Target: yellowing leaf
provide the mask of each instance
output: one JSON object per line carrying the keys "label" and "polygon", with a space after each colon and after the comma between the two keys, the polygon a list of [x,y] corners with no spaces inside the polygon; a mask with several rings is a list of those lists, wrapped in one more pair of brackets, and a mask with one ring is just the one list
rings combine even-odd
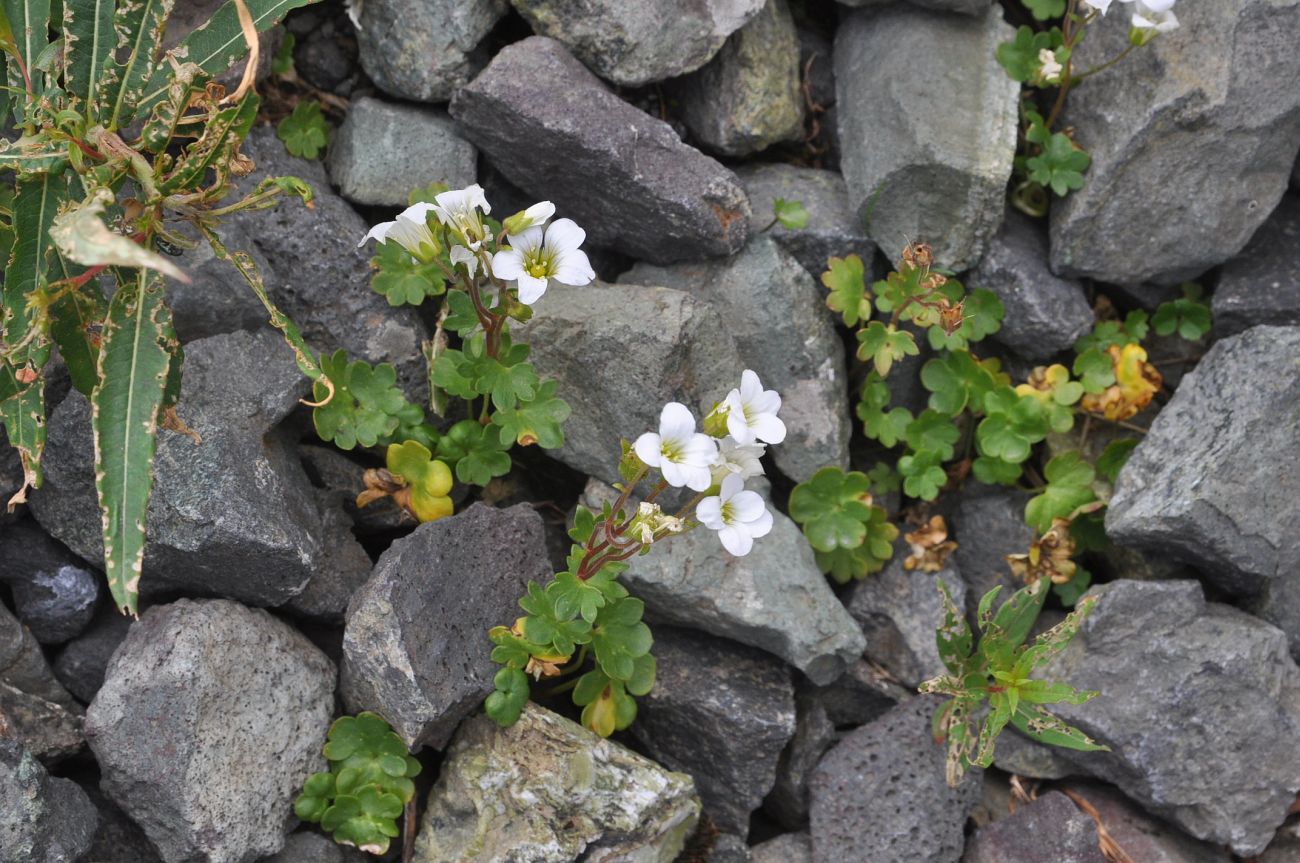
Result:
{"label": "yellowing leaf", "polygon": [[1084,410],[1104,416],[1107,420],[1118,421],[1127,420],[1148,406],[1163,384],[1163,378],[1157,369],[1147,362],[1147,353],[1139,344],[1131,343],[1123,346],[1111,345],[1107,350],[1112,362],[1116,382],[1099,393],[1085,395],[1080,404]]}
{"label": "yellowing leaf", "polygon": [[165,257],[144,247],[127,236],[111,231],[102,218],[107,204],[115,200],[111,190],[100,188],[82,205],[57,215],[54,219],[49,234],[61,253],[70,260],[86,266],[119,266],[157,271],[186,283],[192,281],[187,274]]}

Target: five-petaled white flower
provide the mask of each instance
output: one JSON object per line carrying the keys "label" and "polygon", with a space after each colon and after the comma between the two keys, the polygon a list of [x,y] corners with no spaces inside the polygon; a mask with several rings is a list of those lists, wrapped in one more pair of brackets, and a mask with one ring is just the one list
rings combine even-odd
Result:
{"label": "five-petaled white flower", "polygon": [[720,441],[718,455],[711,467],[714,483],[720,483],[728,476],[735,475],[744,479],[763,475],[764,471],[760,461],[766,447],[759,443],[745,445],[739,444],[731,437],[727,436]]}
{"label": "five-petaled white flower", "polygon": [[1053,84],[1059,83],[1063,68],[1062,64],[1058,62],[1055,52],[1049,48],[1040,49],[1038,57],[1040,67],[1039,76],[1042,81]]}
{"label": "five-petaled white flower", "polygon": [[710,467],[717,453],[717,443],[709,436],[695,432],[695,419],[687,407],[677,402],[670,402],[662,409],[658,433],[648,432],[637,438],[633,448],[638,456],[647,466],[659,468],[666,482],[675,487],[687,486],[695,491],[705,491],[712,483]]}
{"label": "five-petaled white flower", "polygon": [[720,541],[727,551],[736,556],[745,556],[752,548],[754,539],[764,536],[770,532],[773,526],[773,518],[760,495],[756,492],[744,490],[744,481],[739,475],[731,475],[722,481],[719,495],[702,500],[697,506],[696,515],[703,525],[718,532]]}
{"label": "five-petaled white flower", "polygon": [[437,194],[433,205],[429,205],[441,223],[462,237],[470,251],[476,251],[487,236],[480,214],[489,214],[491,210],[481,186],[474,184],[464,189],[447,191]]}
{"label": "five-petaled white flower", "polygon": [[589,284],[595,277],[586,254],[579,249],[585,238],[585,232],[569,218],[556,220],[544,230],[539,226],[530,227],[518,235],[509,235],[509,246],[495,253],[492,260],[492,271],[497,278],[517,281],[519,298],[522,303],[529,305],[535,302],[545,293],[550,279],[566,285],[579,286]]}
{"label": "five-petaled white flower", "polygon": [[775,390],[764,390],[758,376],[754,371],[747,369],[742,374],[741,388],[732,390],[718,409],[725,410],[727,430],[737,443],[744,445],[753,444],[757,439],[769,444],[780,444],[786,436],[786,427],[777,415],[781,405],[781,398]]}
{"label": "five-petaled white flower", "polygon": [[434,259],[439,249],[439,245],[427,223],[427,214],[433,206],[425,203],[418,203],[409,207],[397,216],[395,220],[375,225],[358,244],[358,249],[372,239],[382,242],[394,241],[407,250],[413,257],[426,263]]}

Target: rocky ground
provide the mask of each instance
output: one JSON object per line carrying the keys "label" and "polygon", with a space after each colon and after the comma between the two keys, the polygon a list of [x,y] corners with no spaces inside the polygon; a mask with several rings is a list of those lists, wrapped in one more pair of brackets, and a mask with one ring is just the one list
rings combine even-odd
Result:
{"label": "rocky ground", "polygon": [[[391,507],[355,508],[361,471],[379,460],[321,445],[299,400],[309,387],[234,271],[195,252],[179,260],[195,281],[170,293],[186,359],[179,413],[202,440],[161,432],[139,621],[119,617],[105,596],[87,400],[54,379],[44,486],[0,528],[0,863],[342,862],[363,856],[297,824],[290,809],[336,715],[380,711],[424,763],[416,861],[645,862],[717,863],[1102,863],[1106,835],[1136,863],[1294,863],[1300,856],[1300,691],[1300,97],[1300,0],[1181,0],[1182,27],[1072,94],[1067,118],[1094,157],[1084,185],[1035,222],[1004,203],[1016,142],[1018,89],[993,58],[1011,29],[1004,6],[984,0],[364,0],[357,28],[332,0],[289,15],[297,83],[284,92],[327,94],[339,121],[323,163],[289,157],[271,125],[255,128],[244,149],[264,174],[296,174],[316,187],[315,206],[243,214],[224,223],[226,245],[252,252],[274,297],[316,348],[394,364],[413,399],[426,396],[420,347],[434,321],[372,292],[360,238],[419,185],[482,183],[502,216],[543,198],[586,228],[600,284],[550,290],[524,330],[537,366],[573,407],[562,450],[521,456],[516,471],[452,518],[415,527]],[[995,349],[1016,369],[1056,358],[1091,326],[1098,293],[1124,308],[1153,308],[1191,278],[1213,290],[1214,332],[1165,373],[1172,390],[1116,483],[1105,525],[1115,547],[1096,563],[1098,606],[1052,674],[1102,696],[1059,714],[1111,747],[1105,754],[1049,750],[1008,732],[994,766],[950,790],[918,683],[937,672],[938,580],[971,607],[992,584],[1013,584],[1002,557],[1030,542],[1021,492],[969,482],[939,502],[958,547],[941,573],[906,572],[899,561],[849,589],[832,589],[795,523],[778,511],[773,531],[741,560],[694,533],[634,562],[624,580],[653,620],[660,680],[630,730],[604,742],[579,726],[565,701],[530,706],[517,726],[502,732],[479,709],[493,682],[486,629],[517,617],[516,597],[563,561],[565,516],[579,500],[602,501],[617,478],[618,439],[641,432],[670,398],[698,406],[747,367],[783,393],[791,436],[775,453],[774,506],[821,465],[872,466],[850,413],[851,356],[817,279],[828,256],[857,253],[880,268],[914,238],[931,241],[941,264],[998,293],[1007,310]],[[776,197],[803,201],[809,227],[764,231]],[[20,486],[17,455],[0,439],[0,495]],[[1038,797],[1011,806],[1012,775]]]}

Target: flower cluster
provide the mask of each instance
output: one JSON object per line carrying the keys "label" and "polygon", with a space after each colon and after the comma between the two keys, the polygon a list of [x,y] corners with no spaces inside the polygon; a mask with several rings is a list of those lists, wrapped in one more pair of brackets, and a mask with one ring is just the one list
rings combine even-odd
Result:
{"label": "flower cluster", "polygon": [[786,428],[778,413],[782,402],[777,391],[764,389],[758,376],[753,370],[744,370],[740,387],[732,390],[706,417],[705,428],[712,434],[696,432],[696,419],[685,405],[671,401],[662,409],[658,433],[648,432],[640,436],[633,446],[634,453],[648,467],[657,468],[668,486],[689,488],[703,494],[716,489],[716,493],[699,499],[694,513],[701,524],[717,532],[724,547],[731,554],[744,557],[752,548],[754,540],[770,532],[774,521],[759,493],[744,489],[745,479],[764,474],[760,460],[766,444],[780,444],[785,438]]}
{"label": "flower cluster", "polygon": [[[1131,40],[1138,44],[1148,40],[1158,33],[1168,32],[1178,28],[1179,22],[1173,10],[1176,0],[1119,0],[1119,2],[1133,5],[1131,25],[1136,34],[1130,36]],[[1097,10],[1103,17],[1109,10],[1114,0],[1084,0],[1085,5]]]}

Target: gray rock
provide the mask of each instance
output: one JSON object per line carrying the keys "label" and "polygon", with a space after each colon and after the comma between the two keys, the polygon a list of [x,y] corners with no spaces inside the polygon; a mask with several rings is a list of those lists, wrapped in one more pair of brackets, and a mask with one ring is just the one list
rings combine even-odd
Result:
{"label": "gray rock", "polygon": [[734,834],[723,834],[718,836],[709,852],[708,863],[751,863],[751,858],[748,847],[742,838]]}
{"label": "gray rock", "polygon": [[0,505],[0,526],[3,526],[19,517],[14,513],[9,512],[7,504],[11,497],[19,491],[23,484],[23,471],[20,458],[17,452],[8,442],[4,430],[0,429]]}
{"label": "gray rock", "polygon": [[344,197],[357,204],[405,208],[412,188],[424,188],[434,182],[446,183],[452,188],[462,188],[476,182],[476,149],[459,135],[455,124],[443,110],[387,103],[367,96],[352,102],[344,122],[335,135],[328,159],[330,176]]}
{"label": "gray rock", "polygon": [[1171,825],[1152,817],[1126,798],[1111,786],[1099,783],[1077,781],[1069,783],[1069,787],[1095,808],[1112,839],[1135,861],[1146,863],[1228,863],[1233,859],[1226,849],[1195,840]]}
{"label": "gray rock", "polygon": [[294,70],[309,85],[344,96],[349,94],[359,74],[358,51],[353,26],[344,14],[337,14],[313,23],[308,30],[298,34],[293,54]]}
{"label": "gray rock", "polygon": [[1260,853],[1284,819],[1300,785],[1300,752],[1291,744],[1300,729],[1300,671],[1288,654],[1284,633],[1232,607],[1204,601],[1200,585],[1193,581],[1157,582],[1115,581],[1091,590],[1100,599],[1075,640],[1042,672],[1047,679],[1065,681],[1079,689],[1100,691],[1103,695],[1083,705],[1054,705],[1056,715],[1112,748],[1110,752],[1059,752],[1086,772],[1113,783],[1150,812],[1164,816],[1195,837],[1229,845],[1243,857]]}
{"label": "gray rock", "polygon": [[91,863],[164,863],[142,830],[92,782],[82,781],[78,784],[98,811],[98,827],[95,832],[93,843],[83,859]]}
{"label": "gray rock", "polygon": [[515,329],[532,348],[530,359],[542,378],[554,378],[573,412],[565,425],[565,445],[550,454],[572,467],[610,483],[617,482],[620,442],[657,427],[661,405],[674,400],[687,405],[699,417],[739,382],[743,366],[719,312],[710,304],[679,290],[596,283],[580,288],[552,284],[529,323]]}
{"label": "gray rock", "polygon": [[835,84],[833,70],[833,45],[820,31],[798,26],[797,33],[800,44],[800,55],[799,68],[805,72],[804,81],[812,101],[824,109],[833,107],[836,101]]}
{"label": "gray rock", "polygon": [[951,515],[948,520],[951,536],[958,544],[952,558],[966,585],[966,606],[972,620],[981,597],[998,584],[1004,588],[1000,596],[1004,600],[1022,585],[1012,574],[1005,560],[1005,555],[1026,553],[1036,534],[1025,522],[1024,508],[1030,496],[1016,489],[969,482],[953,497]]}
{"label": "gray rock", "polygon": [[[256,127],[247,138],[241,151],[255,160],[258,170],[237,182],[240,193],[247,194],[266,176],[293,175],[306,181],[316,190],[312,209],[293,201],[283,202],[273,210],[241,213],[223,220],[220,233],[229,249],[249,252],[257,263],[273,300],[300,328],[305,339],[318,351],[346,350],[351,357],[373,363],[388,362],[396,367],[400,382],[415,403],[427,400],[427,371],[419,347],[430,334],[413,307],[391,308],[384,297],[370,289],[372,249],[355,249],[370,227],[340,196],[332,192],[322,162],[291,157],[270,127]],[[230,265],[219,262],[220,292],[244,298],[246,313],[265,325],[268,316]],[[201,292],[198,283],[188,291],[184,311],[174,304],[178,331],[184,340],[183,319],[210,304],[213,291]],[[201,336],[247,327],[237,315],[236,321],[203,331]],[[181,261],[188,270],[188,257],[201,253],[198,249]],[[173,288],[169,295],[175,303],[178,291]]]}
{"label": "gray rock", "polygon": [[827,268],[828,258],[858,254],[869,268],[874,254],[874,246],[863,231],[859,220],[849,203],[847,190],[843,178],[835,172],[778,163],[742,166],[737,172],[751,203],[751,231],[756,234],[772,221],[774,199],[802,202],[809,215],[808,226],[798,230],[788,230],[778,223],[767,232],[775,242],[796,258],[811,275],[818,278]]}
{"label": "gray rock", "polygon": [[912,687],[945,671],[936,643],[935,634],[945,615],[937,583],[944,582],[959,608],[966,603],[966,586],[951,556],[943,569],[935,573],[905,570],[903,563],[908,554],[907,542],[901,540],[896,543],[894,557],[883,570],[854,586],[848,610],[862,627],[867,643],[867,657],[887,669],[903,684]]}
{"label": "gray rock", "polygon": [[546,582],[553,573],[547,558],[542,519],[525,503],[502,511],[478,503],[458,515],[421,525],[410,535],[393,543],[379,560],[370,579],[354,597],[348,611],[339,687],[349,713],[371,710],[384,716],[413,750],[425,744],[443,748],[462,719],[476,709],[494,688],[493,677],[500,667],[490,660],[491,643],[486,632],[493,626],[511,624],[519,614],[517,604],[529,581]]}
{"label": "gray rock", "polygon": [[595,863],[669,863],[679,854],[698,821],[700,805],[690,776],[668,772],[652,762],[553,713],[529,703],[516,725],[504,730],[482,714],[473,718],[459,729],[429,799],[416,842],[414,863],[460,863],[470,857],[483,863],[570,863],[578,858]]}
{"label": "gray rock", "polygon": [[80,751],[84,743],[80,712],[29,693],[0,680],[0,737],[15,739],[40,760],[48,764],[64,759]]}
{"label": "gray rock", "polygon": [[1046,234],[1035,221],[1011,208],[997,234],[990,242],[978,266],[968,279],[969,287],[990,289],[1002,300],[1006,312],[1000,330],[991,337],[1024,359],[1034,362],[1045,362],[1057,354],[1070,349],[1078,338],[1090,331],[1094,323],[1094,316],[1079,282],[1057,277],[1048,269],[1048,246]]}
{"label": "gray rock", "polygon": [[818,703],[833,726],[841,728],[862,726],[877,719],[913,694],[913,690],[902,687],[886,672],[865,659],[859,659],[843,674],[828,684],[808,687],[805,693]]}
{"label": "gray rock", "polygon": [[1293,453],[1300,439],[1300,327],[1257,327],[1216,343],[1182,383],[1120,472],[1106,519],[1107,533],[1115,542],[1187,561],[1202,570],[1210,581],[1233,594],[1259,594],[1259,612],[1288,632],[1295,650],[1300,650],[1300,548],[1287,526],[1300,522],[1300,472],[1293,459],[1260,457],[1260,453]]}
{"label": "gray rock", "polygon": [[382,89],[398,97],[422,102],[445,102],[481,68],[488,56],[479,44],[507,10],[506,0],[366,0],[357,36],[362,66],[373,81]]}
{"label": "gray rock", "polygon": [[795,733],[778,760],[774,785],[764,804],[764,811],[788,828],[797,829],[808,822],[808,779],[825,752],[836,740],[836,731],[821,701],[806,691],[796,696],[796,722]]}
{"label": "gray rock", "polygon": [[226,600],[181,601],[147,610],[110,662],[106,680],[87,712],[85,733],[102,771],[101,788],[142,828],[168,863],[192,860],[240,863],[279,851],[290,826],[292,801],[309,774],[326,766],[320,752],[333,711],[335,667],[306,637],[268,614]]}
{"label": "gray rock", "polygon": [[780,142],[800,139],[803,130],[804,106],[800,85],[799,42],[786,0],[765,0],[759,13],[727,39],[725,44],[708,64],[678,82],[671,90],[678,100],[681,119],[707,149],[731,156],[745,156]]}
{"label": "gray rock", "polygon": [[316,832],[298,832],[289,836],[282,850],[273,856],[265,859],[262,863],[363,863],[370,859],[365,853],[353,848],[342,846],[329,837]]}
{"label": "gray rock", "polygon": [[[830,683],[860,656],[866,644],[859,629],[827,584],[797,526],[780,512],[774,512],[774,528],[743,559],[729,555],[711,532],[696,530],[674,538],[644,556],[633,557],[622,579],[634,595],[646,601],[646,616],[651,620],[692,628],[768,651],[799,669],[815,683]],[[590,503],[601,496],[600,483],[589,482],[585,495]]]}
{"label": "gray rock", "polygon": [[[745,194],[734,174],[710,158],[682,143],[669,125],[625,103],[568,53],[558,41],[534,36],[504,48],[481,75],[457,93],[450,110],[470,140],[484,152],[511,183],[539,198],[549,199],[581,225],[594,245],[611,247],[637,258],[662,263],[729,254],[739,250],[748,236],[750,210]],[[655,22],[662,29],[683,15],[678,11]],[[627,8],[642,8],[651,4],[619,4]]]}
{"label": "gray rock", "polygon": [[328,493],[347,514],[358,533],[371,533],[388,531],[414,526],[414,519],[389,498],[383,498],[364,507],[356,506],[357,495],[364,489],[363,475],[366,468],[333,446],[303,444],[297,448],[309,477],[316,487]]}
{"label": "gray rock", "polygon": [[1220,338],[1238,333],[1260,324],[1293,326],[1300,324],[1300,192],[1291,192],[1284,196],[1278,207],[1254,235],[1242,253],[1223,266],[1212,299],[1214,334]]}
{"label": "gray rock", "polygon": [[[638,264],[619,281],[667,287],[686,291],[712,304],[723,317],[745,366],[757,372],[766,388],[777,390],[782,396],[781,414],[788,432],[784,443],[771,449],[777,466],[793,480],[806,481],[820,468],[829,465],[848,468],[848,442],[852,429],[846,396],[847,384],[842,345],[825,302],[825,291],[796,261],[767,236],[752,239],[738,255],[727,259],[666,267]],[[738,378],[728,386],[739,386]]]}
{"label": "gray rock", "polygon": [[[159,431],[141,588],[145,596],[175,594],[222,595],[255,605],[276,606],[299,594],[316,573],[369,563],[364,555],[339,555],[335,544],[349,538],[327,533],[325,514],[289,442],[267,432],[288,415],[308,387],[279,334],[263,331],[229,333],[194,342],[187,346],[178,415],[203,439],[198,443],[177,431]],[[46,482],[33,497],[32,508],[44,528],[85,560],[102,560],[99,506],[96,500],[88,400],[74,392],[52,414],[45,460]]]}
{"label": "gray rock", "polygon": [[1024,736],[1014,728],[1007,727],[998,739],[995,753],[994,766],[1009,774],[1035,779],[1059,779],[1078,774],[1079,770],[1061,755],[1058,748],[1035,742]]}
{"label": "gray rock", "polygon": [[811,831],[814,863],[956,863],[962,854],[964,822],[981,797],[978,775],[971,775],[955,790],[945,782],[945,749],[931,738],[931,717],[939,702],[918,696],[902,704],[880,718],[850,734],[826,754],[810,782],[811,802]]}
{"label": "gray rock", "polygon": [[783,834],[751,848],[751,863],[813,863],[813,855],[811,839],[807,832]]}
{"label": "gray rock", "polygon": [[102,684],[107,667],[113,653],[125,638],[132,624],[132,618],[123,615],[109,604],[105,604],[85,632],[68,642],[54,660],[53,671],[58,681],[80,701],[90,703]]}
{"label": "gray rock", "polygon": [[1256,863],[1295,863],[1296,860],[1300,860],[1300,838],[1279,836],[1257,860]]}
{"label": "gray rock", "polygon": [[[938,10],[957,12],[973,15],[977,15],[986,11],[990,4],[990,0],[908,0],[911,4],[920,7]],[[859,8],[883,5],[893,0],[837,0],[841,5]]]}
{"label": "gray rock", "polygon": [[[1289,84],[1300,75],[1300,62],[1290,35],[1300,24],[1300,0],[1233,0],[1178,9],[1180,27],[1126,58],[1121,69],[1099,76],[1071,92],[1062,125],[1074,127],[1076,139],[1092,156],[1083,187],[1052,203],[1052,269],[1065,276],[1085,276],[1108,282],[1174,284],[1196,276],[1238,253],[1281,199],[1300,144],[1300,90]],[[1097,22],[1073,59],[1084,68],[1109,58],[1127,46],[1128,15],[1116,15]]]}
{"label": "gray rock", "polygon": [[686,5],[668,0],[643,0],[634,4],[615,0],[511,0],[536,33],[559,41],[599,76],[621,86],[637,86],[674,77],[699,69],[715,55],[729,35],[756,16],[763,7],[763,0],[704,0]]}
{"label": "gray rock", "polygon": [[16,741],[0,738],[0,863],[75,863],[90,847],[97,823],[96,808],[76,784],[66,779],[50,777],[40,763]]}
{"label": "gray rock", "polygon": [[371,558],[352,533],[352,520],[339,504],[337,497],[324,490],[315,489],[321,515],[322,558],[331,561],[328,568],[318,568],[302,591],[291,598],[281,608],[300,616],[337,624],[342,624],[351,598],[367,581],[373,565]]}
{"label": "gray rock", "polygon": [[1018,808],[1016,812],[977,831],[971,838],[961,863],[1037,863],[1049,860],[1055,863],[1108,863],[1100,849],[1096,822],[1078,809],[1070,799],[1059,792],[1051,791]]}
{"label": "gray rock", "polygon": [[39,644],[29,630],[14,617],[4,605],[0,602],[0,681],[29,694],[70,709],[77,708],[74,699],[56,680],[42,652]]}
{"label": "gray rock", "polygon": [[788,670],[778,661],[761,651],[684,630],[656,627],[653,653],[657,661],[656,687],[639,701],[637,719],[630,732],[654,761],[691,775],[710,818],[723,831],[747,836],[751,812],[758,807],[775,782],[778,758],[795,732],[794,694]]}
{"label": "gray rock", "polygon": [[18,523],[0,532],[0,581],[11,587],[16,613],[40,643],[53,645],[65,642],[80,633],[93,618],[100,591],[102,578],[38,528],[29,523]]}
{"label": "gray rock", "polygon": [[[940,265],[961,271],[977,262],[1001,222],[1017,136],[1019,85],[1008,77],[995,58],[996,45],[1014,36],[999,7],[985,5],[985,14],[975,18],[936,13],[901,4],[851,14],[839,27],[834,48],[841,163],[852,206],[863,219],[868,235],[895,261],[908,241],[930,242]],[[941,63],[914,65],[916,57],[944,58]],[[913,68],[913,74],[897,75],[899,68]]]}

